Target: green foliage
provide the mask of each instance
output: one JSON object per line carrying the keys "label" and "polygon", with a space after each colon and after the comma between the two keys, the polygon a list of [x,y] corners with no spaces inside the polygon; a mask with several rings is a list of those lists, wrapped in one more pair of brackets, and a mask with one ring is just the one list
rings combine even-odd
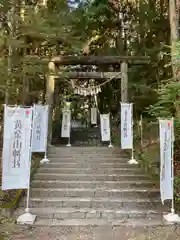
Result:
{"label": "green foliage", "polygon": [[[159,85],[157,90],[156,90],[158,98],[156,103],[148,108],[149,114],[156,118],[159,117],[164,117],[168,118],[175,117],[176,119],[177,125],[180,120],[179,117],[179,111],[178,107],[180,103],[180,88],[179,75],[180,65],[178,61],[180,54],[180,44],[179,40],[176,44],[176,52],[175,56],[172,56],[172,60],[176,59],[175,61],[171,61],[164,67],[166,68],[170,68],[168,67],[174,68],[175,74],[175,75],[177,75],[172,77],[172,73],[170,70],[170,74],[169,77],[171,77],[163,80]],[[167,52],[163,54],[167,55]]]}
{"label": "green foliage", "polygon": [[[13,6],[10,1],[1,1],[1,7],[2,11],[1,18],[0,43],[0,58],[1,82],[2,88],[8,84],[9,99],[9,103],[14,104],[21,102],[25,99],[31,102],[37,99],[41,100],[41,93],[46,91],[44,81],[45,77],[48,73],[48,60],[52,57],[57,55],[64,54],[68,51],[77,51],[80,47],[79,40],[74,35],[72,29],[72,19],[73,15],[70,8],[66,0],[48,1],[46,7],[40,5],[40,1],[25,1],[25,5],[23,5],[23,0],[18,2],[20,9],[24,11],[24,15],[18,13],[18,7],[13,10]],[[12,49],[12,53],[10,55],[10,48]],[[41,61],[41,59],[46,59],[46,61]],[[5,17],[9,15],[9,19]],[[34,85],[33,81],[37,83]],[[33,93],[35,89],[36,94]]]}
{"label": "green foliage", "polygon": [[179,176],[175,176],[174,185],[176,186],[174,188],[176,196],[176,200],[179,201],[180,201],[180,187],[179,189],[180,183],[180,177]]}
{"label": "green foliage", "polygon": [[157,90],[158,98],[158,102],[153,105],[152,105],[148,108],[149,114],[157,118],[159,117],[163,117],[170,118],[175,115],[175,107],[174,102],[178,103],[177,96],[179,95],[180,91],[180,85],[179,83],[172,80],[171,81],[171,82],[166,83],[161,85],[161,87]]}
{"label": "green foliage", "polygon": [[[47,2],[47,7],[38,7],[39,1],[26,1],[24,20],[22,20],[16,12],[16,19],[17,24],[15,38],[11,38],[9,33],[5,33],[5,28],[7,31],[7,24],[4,26],[0,40],[0,46],[4,46],[7,54],[9,45],[16,49],[13,55],[12,68],[10,76],[10,92],[13,91],[12,100],[21,98],[20,93],[24,92],[24,82],[30,89],[33,85],[33,90],[39,91],[38,98],[41,92],[45,91],[43,78],[48,72],[47,67],[47,63],[40,62],[36,62],[37,59],[50,58],[51,56],[69,54],[82,54],[82,50],[85,54],[104,55],[150,55],[152,60],[148,67],[136,66],[130,66],[129,81],[129,100],[135,102],[136,111],[139,115],[149,105],[153,105],[157,99],[157,94],[155,90],[161,81],[167,78],[170,69],[163,66],[169,63],[169,48],[163,47],[169,43],[168,4],[161,5],[161,1],[141,1],[138,3],[123,0],[120,4],[113,1],[104,0],[80,1],[51,0]],[[101,111],[109,111],[118,112],[119,108],[116,103],[120,101],[120,85],[119,81],[112,81],[112,83],[104,87],[102,93],[99,95]],[[3,63],[2,70],[2,85],[6,85],[7,75],[7,68]],[[4,11],[6,15],[11,6],[4,0]],[[108,66],[98,66],[98,70],[103,71],[107,71]],[[122,35],[122,27],[124,23],[128,26],[125,31],[125,36]],[[114,71],[120,71],[119,66],[112,66]],[[5,63],[8,60],[3,56],[1,62]],[[35,78],[37,87],[34,89],[34,83],[31,84]],[[123,20],[120,18],[119,11],[123,15]],[[61,87],[65,87],[63,81]],[[163,52],[167,54],[159,54]]]}
{"label": "green foliage", "polygon": [[[151,63],[147,66],[129,66],[129,101],[133,101],[135,103],[137,115],[141,114],[149,105],[153,105],[157,100],[157,94],[156,90],[160,82],[168,78],[171,74],[171,67],[164,67],[168,65],[170,60],[169,53],[170,49],[164,46],[169,45],[169,34],[168,3],[162,5],[161,1],[140,1],[136,2],[132,1],[121,1],[120,3],[115,1],[99,0],[90,1],[86,0],[79,4],[77,8],[74,10],[75,20],[73,27],[76,35],[80,34],[82,40],[86,41],[84,48],[84,54],[103,55],[147,55],[151,57]],[[102,93],[99,95],[101,112],[112,111],[118,112],[120,110],[116,103],[120,101],[120,85],[117,81],[113,81],[108,85],[104,87]],[[98,70],[103,71],[107,71],[108,66],[98,66]],[[124,22],[127,27],[125,27],[125,36],[122,36],[122,27]],[[113,66],[113,71],[118,71],[120,70],[119,66]],[[119,12],[123,17],[123,21],[120,17]],[[116,108],[110,106],[117,106]]]}

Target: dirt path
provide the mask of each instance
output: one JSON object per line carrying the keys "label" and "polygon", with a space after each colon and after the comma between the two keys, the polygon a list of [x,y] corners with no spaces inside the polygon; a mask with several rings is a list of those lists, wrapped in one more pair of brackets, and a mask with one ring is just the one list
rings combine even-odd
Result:
{"label": "dirt path", "polygon": [[9,228],[4,229],[4,231],[8,232],[8,237],[4,239],[13,240],[180,240],[180,226],[173,226],[144,228],[136,227],[138,228],[128,227],[118,227],[120,226],[114,227],[109,226],[95,227],[64,227],[26,227],[12,226]]}

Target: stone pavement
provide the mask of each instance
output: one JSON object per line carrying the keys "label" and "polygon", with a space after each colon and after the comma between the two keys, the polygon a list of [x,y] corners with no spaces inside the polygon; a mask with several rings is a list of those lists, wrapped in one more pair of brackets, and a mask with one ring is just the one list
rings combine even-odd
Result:
{"label": "stone pavement", "polygon": [[138,227],[134,228],[131,226],[127,227],[119,226],[112,226],[90,227],[59,227],[61,226],[55,227],[20,227],[16,226],[13,231],[7,239],[10,240],[180,240],[180,226],[147,227],[149,228],[143,227]]}

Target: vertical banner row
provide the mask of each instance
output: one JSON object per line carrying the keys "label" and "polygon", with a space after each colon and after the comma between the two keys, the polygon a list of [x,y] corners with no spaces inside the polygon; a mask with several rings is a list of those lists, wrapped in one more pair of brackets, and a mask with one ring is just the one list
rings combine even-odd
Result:
{"label": "vertical banner row", "polygon": [[61,137],[68,138],[70,138],[71,122],[71,111],[68,109],[64,109],[63,112],[62,122],[61,133]]}
{"label": "vertical banner row", "polygon": [[172,142],[174,137],[173,128],[173,122],[170,120],[161,120],[160,118],[159,122],[160,138],[160,167],[161,165],[160,172],[160,184],[161,200],[163,204],[165,202],[163,201],[169,199],[173,199],[173,195],[172,172]]}
{"label": "vertical banner row", "polygon": [[48,106],[38,105],[34,105],[33,125],[32,142],[32,152],[46,152],[47,144],[48,125]]}
{"label": "vertical banner row", "polygon": [[102,141],[111,141],[110,130],[110,114],[101,114],[100,117],[101,133],[101,137]]}
{"label": "vertical banner row", "polygon": [[121,148],[124,149],[133,149],[133,121],[132,116],[133,118],[132,107],[132,103],[121,103]]}
{"label": "vertical banner row", "polygon": [[91,124],[95,124],[93,125],[97,124],[97,108],[91,108]]}
{"label": "vertical banner row", "polygon": [[30,148],[31,142],[31,133],[32,127],[33,107],[26,108],[16,107],[10,107],[5,105],[4,112],[4,137],[2,159],[3,166],[2,177],[2,190],[15,189],[27,189],[29,186],[30,178],[31,156],[31,152]]}

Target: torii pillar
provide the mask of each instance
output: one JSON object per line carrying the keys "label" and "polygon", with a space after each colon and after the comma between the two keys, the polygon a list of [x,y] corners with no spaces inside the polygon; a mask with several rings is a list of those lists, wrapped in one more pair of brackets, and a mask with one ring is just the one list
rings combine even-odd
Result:
{"label": "torii pillar", "polygon": [[122,62],[121,65],[121,102],[123,103],[128,102],[128,63],[126,62]]}
{"label": "torii pillar", "polygon": [[49,75],[47,76],[46,89],[46,103],[49,107],[49,111],[48,126],[48,145],[52,144],[51,143],[52,137],[52,126],[53,110],[54,98],[55,80],[55,74],[56,67],[54,62],[49,62],[48,67],[49,71]]}

